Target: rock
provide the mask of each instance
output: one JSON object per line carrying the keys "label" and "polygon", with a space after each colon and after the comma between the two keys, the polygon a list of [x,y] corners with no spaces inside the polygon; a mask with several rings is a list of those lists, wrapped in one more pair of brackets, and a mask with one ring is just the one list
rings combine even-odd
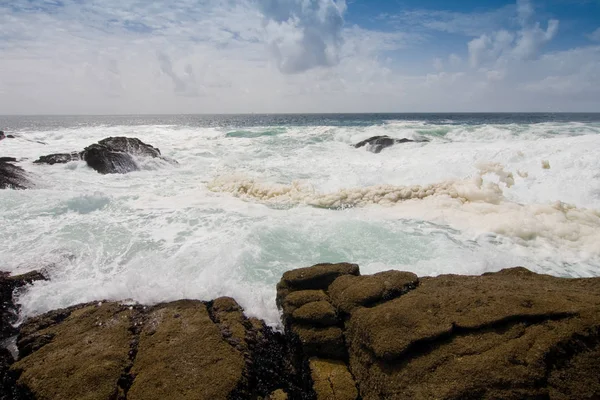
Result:
{"label": "rock", "polygon": [[564,279],[535,274],[520,268],[482,276],[461,276],[451,275],[420,279],[418,287],[396,299],[367,308],[356,309],[346,322],[346,334],[351,370],[359,385],[362,398],[417,399],[433,398],[442,399],[474,398],[491,399],[544,398],[592,398],[600,396],[600,377],[597,373],[597,360],[600,355],[600,278],[582,279]]}
{"label": "rock", "polygon": [[[386,135],[382,136],[374,136],[360,142],[354,145],[355,148],[366,146],[368,150],[374,153],[380,153],[383,149],[394,145],[395,144],[400,143],[415,142],[415,140],[407,139],[408,138],[396,139],[392,138]],[[422,141],[428,141],[426,140],[419,140]]]}
{"label": "rock", "polygon": [[23,275],[11,276],[7,273],[0,273],[0,341],[17,334],[18,330],[13,325],[18,320],[18,309],[13,300],[13,295],[14,291],[38,280],[44,280],[46,279],[40,272],[34,271]]}
{"label": "rock", "polygon": [[309,363],[313,385],[317,400],[354,400],[358,399],[358,391],[355,383],[347,367],[343,362],[335,360],[329,360],[314,358],[310,358]]}
{"label": "rock", "polygon": [[241,307],[232,298],[220,298],[210,302],[184,300],[157,305],[153,307],[127,306],[112,302],[85,304],[51,312],[28,320],[21,328],[17,344],[21,358],[9,369],[7,389],[10,393],[32,393],[29,397],[14,397],[14,399],[161,399],[168,398],[187,399],[221,399],[264,398],[279,389],[294,398],[307,399],[303,378],[292,364],[290,352],[282,335],[265,326],[261,320],[245,318]]}
{"label": "rock", "polygon": [[288,400],[288,396],[286,392],[280,389],[278,389],[270,394],[266,399],[267,400]]}
{"label": "rock", "polygon": [[219,328],[211,321],[206,305],[197,301],[180,301],[156,307],[148,316],[148,320],[141,332],[137,355],[132,371],[135,379],[127,394],[129,400],[142,399],[146,400],[171,398],[184,399],[226,399],[242,379],[245,366],[244,356],[224,341]]}
{"label": "rock", "polygon": [[144,143],[140,140],[136,138],[116,137],[111,137],[101,140],[96,144],[86,147],[81,154],[81,158],[86,161],[89,166],[101,174],[118,173],[126,173],[139,170],[139,166],[133,157],[160,157],[160,151],[152,146]]}
{"label": "rock", "polygon": [[308,303],[322,301],[329,301],[329,298],[326,293],[322,290],[301,290],[297,291],[291,292],[284,298],[282,306],[284,315],[292,315],[295,310],[299,307],[303,306]]}
{"label": "rock", "polygon": [[301,351],[300,357],[310,357],[315,356],[338,359],[343,359],[347,357],[343,332],[340,328],[342,320],[338,318],[336,311],[330,302],[329,297],[325,292],[333,281],[342,277],[359,275],[358,265],[347,263],[337,264],[318,264],[311,267],[293,270],[285,273],[277,286],[277,306],[283,309],[283,322],[290,342],[297,343]]}
{"label": "rock", "polygon": [[31,184],[28,178],[27,174],[21,167],[14,165],[10,162],[0,162],[0,189],[25,189],[31,186]]}
{"label": "rock", "polygon": [[359,270],[358,265],[347,263],[332,264],[326,263],[324,264],[318,264],[311,267],[297,269],[285,272],[277,287],[277,298],[278,306],[283,305],[282,301],[291,291],[300,290],[318,290],[327,289],[330,284],[338,277],[344,275],[359,275]]}
{"label": "rock", "polygon": [[10,134],[5,136],[7,137],[5,138],[9,138],[13,139],[16,137],[14,135]]}
{"label": "rock", "polygon": [[338,322],[335,308],[327,301],[316,301],[304,305],[296,309],[292,314],[292,319],[301,323],[308,323],[316,325],[328,326],[337,324]]}
{"label": "rock", "polygon": [[369,276],[356,276],[348,275],[340,277],[331,284],[328,292],[332,302],[342,313],[351,313],[356,307],[365,306],[371,306],[378,302],[391,299],[399,296],[407,292],[417,286],[418,282],[418,277],[413,273],[397,271],[389,271]]}
{"label": "rock", "polygon": [[31,333],[27,343],[35,342],[36,338],[44,338],[34,351],[13,364],[11,369],[18,376],[17,385],[28,388],[37,399],[101,399],[116,398],[119,378],[129,362],[129,354],[132,335],[130,328],[133,311],[116,303],[105,303],[100,306],[93,304],[64,311],[69,315],[64,319]]}
{"label": "rock", "polygon": [[0,157],[0,163],[11,162],[17,162],[17,159],[13,157]]}
{"label": "rock", "polygon": [[46,156],[42,156],[37,160],[33,163],[40,164],[48,164],[50,165],[66,163],[74,161],[79,161],[81,158],[81,154],[77,152],[68,153],[52,154]]}

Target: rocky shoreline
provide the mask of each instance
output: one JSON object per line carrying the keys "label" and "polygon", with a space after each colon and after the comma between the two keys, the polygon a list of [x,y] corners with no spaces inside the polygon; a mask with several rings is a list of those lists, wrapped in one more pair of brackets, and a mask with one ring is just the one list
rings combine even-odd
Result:
{"label": "rocky shoreline", "polygon": [[234,298],[225,297],[209,301],[183,300],[150,306],[103,301],[79,305],[31,318],[15,329],[17,308],[12,301],[13,292],[44,276],[34,273],[18,277],[0,276],[2,302],[1,339],[16,337],[17,361],[7,349],[0,350],[0,399],[434,399],[600,399],[600,278],[568,279],[536,274],[520,267],[477,276],[446,275],[420,278],[409,272],[391,271],[361,276],[358,265],[345,263],[318,265],[286,272],[277,286],[277,304],[282,312],[283,332],[276,332],[259,319],[246,317]]}

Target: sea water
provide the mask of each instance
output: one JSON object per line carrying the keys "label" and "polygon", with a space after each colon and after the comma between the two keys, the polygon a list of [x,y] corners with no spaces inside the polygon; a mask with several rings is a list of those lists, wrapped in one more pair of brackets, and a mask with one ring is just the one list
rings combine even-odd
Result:
{"label": "sea water", "polygon": [[[36,186],[30,190],[0,190],[0,269],[18,273],[44,268],[50,280],[35,283],[17,297],[24,317],[79,303],[101,299],[135,301],[148,304],[185,298],[207,300],[222,296],[234,296],[250,315],[259,317],[276,326],[279,318],[275,303],[275,286],[284,271],[323,262],[357,262],[364,274],[391,269],[411,271],[421,276],[452,273],[479,274],[519,265],[540,273],[573,277],[600,277],[600,114],[351,114],[347,115],[224,115],[65,117],[0,117],[0,128],[18,138],[0,141],[0,155],[18,158]],[[177,161],[177,165],[157,159],[138,159],[141,170],[123,175],[101,175],[80,162],[49,166],[32,163],[41,155],[75,151],[109,136],[137,137]],[[429,141],[398,144],[377,154],[352,145],[376,134]]]}

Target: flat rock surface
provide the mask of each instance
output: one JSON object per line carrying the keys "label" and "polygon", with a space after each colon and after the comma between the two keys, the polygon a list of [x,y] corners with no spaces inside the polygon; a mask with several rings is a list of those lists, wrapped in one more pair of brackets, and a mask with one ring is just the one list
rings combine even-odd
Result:
{"label": "flat rock surface", "polygon": [[450,275],[433,278],[422,278],[417,288],[398,298],[375,306],[356,310],[346,323],[346,339],[349,346],[350,367],[360,386],[362,398],[427,399],[492,398],[496,399],[529,398],[597,398],[600,394],[600,374],[596,373],[599,363],[592,361],[600,350],[600,278],[584,279],[564,279],[534,274],[521,267],[482,276],[462,276]]}
{"label": "flat rock surface", "polygon": [[132,372],[135,378],[126,398],[131,400],[140,399],[146,400],[174,398],[179,399],[225,399],[235,388],[241,379],[245,365],[243,356],[224,340],[219,329],[211,320],[206,306],[200,302],[184,300],[158,307],[150,313],[140,336],[138,352]]}

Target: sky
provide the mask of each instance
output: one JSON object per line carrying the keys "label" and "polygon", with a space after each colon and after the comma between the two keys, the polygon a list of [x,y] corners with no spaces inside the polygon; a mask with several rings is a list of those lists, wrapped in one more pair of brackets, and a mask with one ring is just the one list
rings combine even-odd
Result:
{"label": "sky", "polygon": [[0,114],[163,114],[214,113],[447,112],[600,112],[600,0],[460,0],[172,0],[0,0]]}

